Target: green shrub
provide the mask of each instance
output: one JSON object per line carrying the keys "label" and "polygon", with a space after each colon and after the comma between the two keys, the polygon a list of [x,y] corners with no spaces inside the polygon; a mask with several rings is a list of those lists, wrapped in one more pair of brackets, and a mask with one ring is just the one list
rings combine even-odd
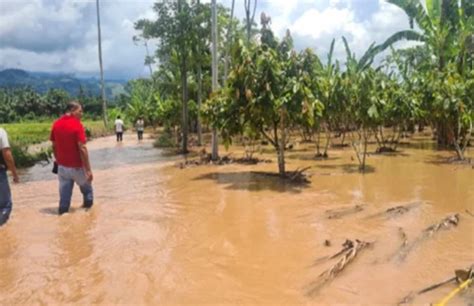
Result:
{"label": "green shrub", "polygon": [[28,147],[23,145],[13,144],[11,146],[12,153],[14,157],[16,166],[20,168],[30,167],[41,161],[49,161],[52,155],[52,149],[50,148],[41,151],[37,153],[28,153]]}
{"label": "green shrub", "polygon": [[173,137],[169,134],[167,133],[163,133],[165,134],[161,134],[155,141],[153,145],[158,148],[171,148],[176,146],[176,144]]}

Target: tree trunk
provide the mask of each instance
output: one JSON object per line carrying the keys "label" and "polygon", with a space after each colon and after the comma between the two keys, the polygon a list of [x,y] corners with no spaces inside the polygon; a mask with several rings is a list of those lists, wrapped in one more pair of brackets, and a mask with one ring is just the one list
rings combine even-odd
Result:
{"label": "tree trunk", "polygon": [[[217,39],[217,13],[216,0],[212,0],[212,32],[211,30],[212,38],[212,91],[215,93],[218,89],[218,68]],[[212,160],[217,160],[219,156],[218,153],[218,137],[217,130],[213,127],[212,136]]]}
{"label": "tree trunk", "polygon": [[346,133],[344,130],[342,133],[341,147],[345,146],[344,145],[344,144]]}
{"label": "tree trunk", "polygon": [[[202,71],[201,52],[199,43],[196,43],[196,53],[195,55],[197,59],[197,80],[198,84],[197,93],[197,105],[198,109],[197,118],[197,122],[196,126],[197,130],[197,144],[198,146],[202,146],[202,128],[201,119],[202,97]],[[200,5],[200,0],[197,1],[198,9]]]}
{"label": "tree trunk", "polygon": [[224,66],[224,75],[223,77],[224,83],[224,87],[227,79],[230,62],[230,60],[229,55],[231,46],[232,28],[232,23],[234,14],[235,0],[232,0],[231,9],[230,20],[227,31],[227,38],[226,44],[227,42],[226,50]]}
{"label": "tree trunk", "polygon": [[328,154],[327,154],[329,146],[331,139],[331,133],[329,127],[326,132],[326,142],[324,151],[323,155],[324,157],[328,157]]}
{"label": "tree trunk", "polygon": [[438,148],[443,149],[449,147],[450,143],[449,138],[448,123],[444,121],[440,120],[437,124],[436,131],[436,135]]}
{"label": "tree trunk", "polygon": [[285,154],[286,140],[285,119],[285,110],[282,108],[280,111],[280,135],[281,133],[280,141],[278,147],[278,163],[279,173],[280,177],[284,177],[286,176],[285,163]]}
{"label": "tree trunk", "polygon": [[368,137],[367,132],[364,128],[363,133],[363,154],[362,161],[360,169],[363,172],[365,172],[366,162],[367,149],[368,141]]}
{"label": "tree trunk", "polygon": [[198,63],[197,72],[198,85],[197,96],[198,109],[197,122],[197,126],[198,142],[198,146],[202,146],[202,132],[201,117],[202,97],[202,67],[200,62]]}
{"label": "tree trunk", "polygon": [[[180,57],[182,94],[182,153],[185,154],[189,153],[188,148],[188,95],[187,72],[187,52],[186,43],[183,39],[180,43],[180,48],[179,53]],[[178,0],[178,10],[181,15],[182,9],[182,0]],[[181,36],[184,37],[183,30],[183,24],[180,25]]]}
{"label": "tree trunk", "polygon": [[98,47],[99,63],[100,67],[101,87],[102,102],[103,120],[104,125],[106,128],[108,124],[107,115],[107,104],[105,92],[104,76],[103,69],[102,55],[101,40],[101,32],[100,19],[100,15],[99,0],[96,0],[97,17],[98,39]]}
{"label": "tree trunk", "polygon": [[321,155],[320,150],[320,143],[321,133],[321,129],[319,125],[317,128],[316,134],[317,132],[316,145],[316,157],[319,157]]}
{"label": "tree trunk", "polygon": [[187,74],[187,63],[186,58],[183,54],[182,65],[181,77],[182,89],[182,153],[187,155],[188,151],[188,97]]}
{"label": "tree trunk", "polygon": [[255,12],[256,12],[257,0],[254,0],[254,6],[252,11],[251,8],[251,4],[252,0],[244,0],[245,14],[247,41],[247,43],[250,43],[251,33],[251,28],[254,20]]}

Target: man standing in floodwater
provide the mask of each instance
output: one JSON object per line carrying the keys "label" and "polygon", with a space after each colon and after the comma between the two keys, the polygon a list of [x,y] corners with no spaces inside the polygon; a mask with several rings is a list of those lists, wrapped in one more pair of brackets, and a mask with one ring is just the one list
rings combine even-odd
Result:
{"label": "man standing in floodwater", "polygon": [[117,118],[115,121],[114,126],[115,124],[115,129],[117,142],[122,142],[123,138],[124,123],[120,116],[117,116]]}
{"label": "man standing in floodwater", "polygon": [[4,129],[0,128],[0,227],[8,221],[12,208],[12,201],[10,188],[7,175],[7,170],[10,170],[13,177],[13,182],[18,183],[19,181],[13,156],[10,147],[8,139],[8,135]]}
{"label": "man standing in floodwater", "polygon": [[137,121],[135,126],[136,128],[138,139],[138,140],[142,140],[143,139],[144,127],[144,121],[142,116],[140,116]]}
{"label": "man standing in floodwater", "polygon": [[93,204],[93,194],[92,183],[93,177],[86,144],[86,137],[84,128],[80,120],[83,113],[82,107],[77,101],[71,101],[67,106],[65,115],[55,121],[52,127],[50,138],[53,145],[53,153],[58,165],[59,192],[60,196],[59,207],[59,214],[67,213],[70,206],[74,183],[78,185],[83,196],[83,208],[91,208]]}

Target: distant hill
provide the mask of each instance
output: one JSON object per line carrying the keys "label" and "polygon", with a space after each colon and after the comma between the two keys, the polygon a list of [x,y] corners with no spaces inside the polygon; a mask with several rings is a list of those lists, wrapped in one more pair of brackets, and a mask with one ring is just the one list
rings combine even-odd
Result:
{"label": "distant hill", "polygon": [[[100,95],[100,80],[93,78],[79,78],[69,74],[62,74],[39,72],[29,72],[19,69],[6,69],[0,71],[0,88],[13,88],[30,87],[40,93],[44,93],[51,89],[62,89],[66,91],[72,96],[77,96],[81,86],[86,93],[94,95]],[[108,99],[112,99],[122,93],[125,93],[124,87],[127,82],[126,80],[106,80],[106,94]]]}

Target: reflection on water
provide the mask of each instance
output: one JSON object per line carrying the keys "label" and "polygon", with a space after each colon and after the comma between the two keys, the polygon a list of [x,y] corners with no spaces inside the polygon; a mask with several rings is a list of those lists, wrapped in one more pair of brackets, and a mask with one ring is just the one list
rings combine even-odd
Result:
{"label": "reflection on water", "polygon": [[[403,146],[401,153],[386,156],[371,155],[368,160],[371,170],[362,175],[354,171],[353,153],[349,148],[331,150],[329,160],[313,161],[309,151],[288,152],[288,170],[311,165],[312,183],[306,187],[283,183],[267,173],[277,171],[276,163],[247,166],[236,165],[199,167],[182,169],[172,166],[173,160],[152,147],[150,141],[138,144],[132,135],[126,135],[123,144],[117,145],[113,138],[96,139],[89,144],[95,179],[96,206],[89,212],[80,209],[81,197],[79,190],[75,189],[72,213],[59,217],[55,214],[58,199],[56,179],[48,167],[36,166],[23,173],[24,184],[13,186],[14,210],[9,224],[0,230],[0,304],[120,304],[263,304],[393,304],[412,290],[418,290],[451,276],[455,269],[468,267],[474,260],[474,217],[463,212],[467,209],[474,213],[473,170],[469,167],[432,162],[433,156],[446,157],[450,153],[425,150],[423,145]],[[358,239],[374,242],[374,246],[364,251],[338,276],[313,297],[306,296],[308,286],[334,262],[313,265],[317,258],[337,253],[345,239]],[[459,226],[440,232],[413,249],[403,261],[392,260],[391,256],[401,246],[400,227],[410,243],[426,228],[453,212],[461,213]],[[417,298],[414,302],[427,304],[439,300],[454,287],[448,286]],[[410,210],[398,215],[383,214],[389,207],[415,204]],[[462,305],[472,303],[472,295],[465,294],[452,302]],[[336,218],[327,218],[333,212],[343,212]]]}

